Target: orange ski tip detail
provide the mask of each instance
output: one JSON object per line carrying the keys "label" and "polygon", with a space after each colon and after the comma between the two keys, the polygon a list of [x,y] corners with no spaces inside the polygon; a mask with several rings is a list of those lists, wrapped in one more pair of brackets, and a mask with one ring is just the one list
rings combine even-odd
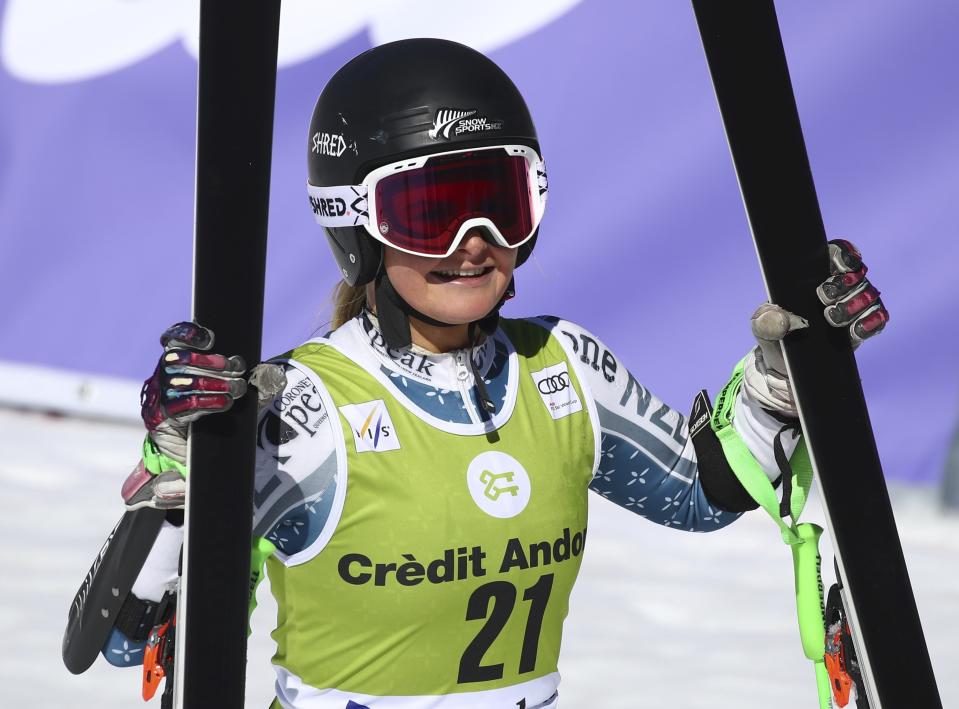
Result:
{"label": "orange ski tip detail", "polygon": [[162,665],[167,644],[167,632],[171,623],[168,621],[162,625],[155,627],[150,632],[145,649],[143,665],[142,696],[145,701],[149,701],[155,694],[166,673]]}
{"label": "orange ski tip detail", "polygon": [[846,707],[849,702],[854,682],[846,669],[846,660],[842,646],[841,629],[828,633],[826,639],[826,650],[824,658],[836,704],[840,707]]}
{"label": "orange ski tip detail", "polygon": [[151,669],[144,663],[144,673],[142,689],[142,694],[144,701],[148,701],[153,698],[160,683],[165,676],[165,673],[161,665],[155,664]]}

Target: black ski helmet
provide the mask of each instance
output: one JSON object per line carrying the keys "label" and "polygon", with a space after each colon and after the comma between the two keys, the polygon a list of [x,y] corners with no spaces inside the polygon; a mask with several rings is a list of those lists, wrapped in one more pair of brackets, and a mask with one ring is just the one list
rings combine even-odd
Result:
{"label": "black ski helmet", "polygon": [[[357,184],[374,168],[409,157],[458,149],[503,144],[526,145],[541,155],[535,129],[524,99],[510,78],[490,59],[465,45],[442,39],[419,38],[396,41],[376,47],[355,57],[332,76],[316,102],[311,121],[308,142],[309,184],[320,187]],[[342,276],[349,285],[363,285],[376,279],[381,263],[383,246],[360,227],[323,227]],[[473,122],[477,130],[441,130],[460,114],[465,118],[487,118]],[[517,267],[527,259],[536,241],[536,235],[517,250]]]}

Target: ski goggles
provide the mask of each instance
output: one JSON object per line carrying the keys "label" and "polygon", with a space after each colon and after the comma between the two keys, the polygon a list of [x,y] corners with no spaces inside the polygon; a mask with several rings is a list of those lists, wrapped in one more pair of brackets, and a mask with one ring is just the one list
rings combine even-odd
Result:
{"label": "ski goggles", "polygon": [[541,221],[547,197],[547,181],[544,163],[532,148],[520,145],[504,145],[495,147],[452,151],[403,160],[376,168],[367,175],[361,185],[321,187],[308,184],[308,193],[317,223],[325,227],[343,227],[362,226],[377,241],[406,253],[436,258],[447,257],[456,250],[467,232],[474,227],[485,227],[497,245],[515,249],[531,239]]}

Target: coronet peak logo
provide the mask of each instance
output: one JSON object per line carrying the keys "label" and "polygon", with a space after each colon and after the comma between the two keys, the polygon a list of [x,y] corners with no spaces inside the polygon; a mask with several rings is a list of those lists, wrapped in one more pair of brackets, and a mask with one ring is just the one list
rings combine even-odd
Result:
{"label": "coronet peak logo", "polygon": [[342,406],[338,408],[350,425],[353,434],[357,452],[379,452],[391,450],[397,450],[401,447],[387,408],[383,400],[376,400],[368,402]]}
{"label": "coronet peak logo", "polygon": [[529,476],[521,464],[514,458],[500,451],[487,451],[480,454],[470,462],[466,473],[468,489],[474,501],[480,509],[491,516],[499,518],[510,518],[516,516],[525,509],[530,499],[531,487]]}
{"label": "coronet peak logo", "polygon": [[491,119],[485,116],[476,116],[478,109],[440,108],[436,113],[432,127],[428,132],[428,137],[433,140],[437,140],[441,137],[447,141],[453,136],[490,131],[500,131],[503,127],[503,120]]}
{"label": "coronet peak logo", "polygon": [[530,372],[538,392],[553,419],[558,419],[582,410],[582,405],[571,379],[566,362],[561,362],[535,372]]}

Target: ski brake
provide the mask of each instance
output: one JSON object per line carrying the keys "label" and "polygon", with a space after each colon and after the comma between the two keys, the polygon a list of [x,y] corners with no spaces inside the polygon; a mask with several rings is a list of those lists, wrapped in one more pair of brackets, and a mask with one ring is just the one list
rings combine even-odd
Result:
{"label": "ski brake", "polygon": [[855,700],[857,709],[870,709],[864,686],[861,670],[853,643],[852,637],[842,598],[841,587],[838,583],[832,585],[828,593],[825,616],[826,623],[825,654],[824,658],[836,704],[840,707],[846,707],[851,697]]}
{"label": "ski brake", "polygon": [[154,627],[149,634],[144,654],[143,669],[142,694],[144,701],[150,700],[155,694],[162,679],[167,678],[166,686],[161,697],[161,709],[167,709],[172,706],[173,688],[173,675],[175,632],[176,619],[174,614]]}

